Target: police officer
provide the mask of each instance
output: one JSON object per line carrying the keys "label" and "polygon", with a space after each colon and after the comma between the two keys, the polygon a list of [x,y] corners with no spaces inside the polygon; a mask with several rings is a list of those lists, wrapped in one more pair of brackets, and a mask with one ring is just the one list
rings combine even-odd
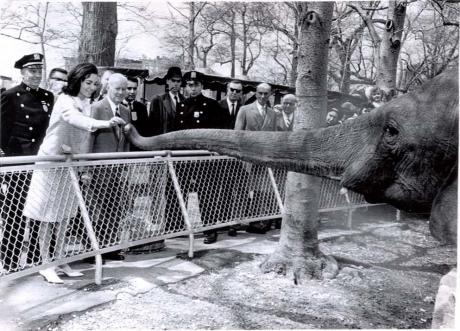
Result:
{"label": "police officer", "polygon": [[[35,53],[24,56],[15,63],[14,67],[21,70],[22,80],[21,84],[3,92],[1,96],[0,137],[0,147],[4,152],[6,156],[17,156],[36,155],[45,135],[48,126],[54,99],[53,93],[39,87],[42,79],[43,54]],[[24,235],[26,227],[26,221],[21,214],[30,182],[30,174],[22,173],[14,173],[4,177],[3,183],[7,190],[2,203],[1,217],[4,223],[3,228],[3,236],[0,253],[3,267],[7,272],[18,271],[21,252],[24,244]],[[35,263],[39,261],[38,236],[38,224],[31,224],[31,230],[27,263]]]}
{"label": "police officer", "polygon": [[[206,97],[202,94],[204,75],[197,71],[191,71],[184,74],[183,78],[189,97],[176,106],[176,112],[174,130],[215,128],[218,129],[225,128],[226,122],[226,114],[216,101],[210,98]],[[211,224],[214,218],[218,217],[218,196],[212,196],[212,190],[209,189],[209,184],[213,182],[218,174],[218,170],[215,164],[196,164],[196,171],[190,171],[183,176],[190,176],[191,173],[198,173],[198,177],[194,178],[195,182],[195,188],[198,193],[202,222],[205,226]],[[216,242],[217,238],[217,232],[213,230],[203,232],[205,236],[204,243],[209,244]]]}

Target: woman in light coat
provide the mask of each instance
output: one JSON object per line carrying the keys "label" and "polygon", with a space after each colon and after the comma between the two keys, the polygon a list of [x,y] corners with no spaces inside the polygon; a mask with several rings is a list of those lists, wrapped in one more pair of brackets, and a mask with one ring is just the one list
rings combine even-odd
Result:
{"label": "woman in light coat", "polygon": [[[90,117],[90,98],[98,88],[100,81],[97,69],[93,64],[84,63],[76,66],[68,75],[68,85],[63,88],[63,92],[58,98],[54,106],[44,140],[40,147],[38,155],[42,156],[57,155],[63,154],[63,147],[70,147],[70,151],[75,154],[92,152],[92,142],[91,133],[99,129],[108,128],[125,124],[124,120],[118,117],[113,117],[109,120],[97,120]],[[27,217],[41,222],[39,234],[40,250],[43,263],[51,261],[53,257],[61,255],[66,231],[69,220],[77,215],[78,207],[77,199],[71,183],[69,170],[65,167],[34,170],[23,213]],[[69,276],[81,276],[81,273],[73,271],[67,263],[59,268],[51,267],[38,271],[50,283],[63,283],[56,272],[63,272]],[[50,244],[53,233],[56,237],[55,250],[51,257],[50,250]]]}

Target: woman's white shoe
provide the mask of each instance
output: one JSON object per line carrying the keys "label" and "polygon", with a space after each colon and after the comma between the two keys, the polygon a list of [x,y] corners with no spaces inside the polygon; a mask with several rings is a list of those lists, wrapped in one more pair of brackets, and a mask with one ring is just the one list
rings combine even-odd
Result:
{"label": "woman's white shoe", "polygon": [[71,277],[79,277],[84,276],[84,274],[78,271],[73,270],[68,264],[64,264],[62,265],[57,267],[56,270],[57,272],[61,272],[65,274],[66,276]]}
{"label": "woman's white shoe", "polygon": [[58,276],[53,266],[49,268],[45,269],[39,271],[39,274],[43,276],[47,282],[52,283],[59,284],[63,284],[63,283],[62,279]]}

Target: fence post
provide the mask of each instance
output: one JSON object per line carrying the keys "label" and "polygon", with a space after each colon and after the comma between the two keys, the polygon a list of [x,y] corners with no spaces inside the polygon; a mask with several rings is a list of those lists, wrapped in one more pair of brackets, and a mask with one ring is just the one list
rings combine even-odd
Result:
{"label": "fence post", "polygon": [[[94,251],[98,251],[99,247],[97,239],[95,233],[93,229],[91,220],[87,209],[85,203],[80,187],[78,179],[74,168],[70,166],[68,167],[71,178],[72,185],[75,191],[80,209],[81,215],[83,219],[86,230],[91,243],[92,248]],[[100,253],[95,256],[95,282],[97,285],[101,285],[102,275],[102,259]],[[66,161],[69,162],[72,160],[72,155],[66,153]]]}
{"label": "fence post", "polygon": [[267,170],[270,180],[271,184],[273,188],[276,199],[280,210],[281,214],[284,214],[284,205],[280,194],[278,188],[273,172],[271,168],[267,168]]}
{"label": "fence post", "polygon": [[178,180],[172,161],[167,161],[169,171],[179,203],[184,220],[185,223],[189,232],[189,247],[188,256],[192,259],[194,254],[193,250],[194,242],[194,237],[193,228],[189,218],[185,202]]}

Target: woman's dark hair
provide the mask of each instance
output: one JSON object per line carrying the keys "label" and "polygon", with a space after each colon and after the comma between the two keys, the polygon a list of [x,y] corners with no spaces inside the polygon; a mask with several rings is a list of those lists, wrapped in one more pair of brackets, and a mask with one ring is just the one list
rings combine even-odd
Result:
{"label": "woman's dark hair", "polygon": [[80,63],[70,71],[68,75],[68,84],[62,89],[63,93],[67,94],[74,97],[78,95],[80,91],[82,81],[86,79],[92,74],[98,75],[97,67],[93,64],[89,63]]}

